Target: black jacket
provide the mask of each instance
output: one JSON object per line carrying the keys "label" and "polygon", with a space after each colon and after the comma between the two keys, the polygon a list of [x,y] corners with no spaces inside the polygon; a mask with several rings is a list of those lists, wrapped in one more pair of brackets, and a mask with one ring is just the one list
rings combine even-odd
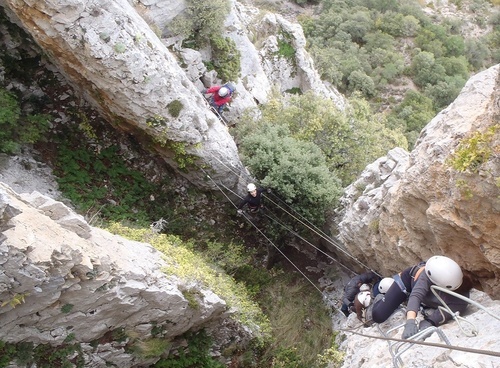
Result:
{"label": "black jacket", "polygon": [[257,195],[254,197],[249,193],[245,196],[238,206],[238,209],[242,209],[247,204],[250,210],[255,210],[259,209],[262,205],[262,193],[267,189],[263,188],[258,188],[257,191]]}

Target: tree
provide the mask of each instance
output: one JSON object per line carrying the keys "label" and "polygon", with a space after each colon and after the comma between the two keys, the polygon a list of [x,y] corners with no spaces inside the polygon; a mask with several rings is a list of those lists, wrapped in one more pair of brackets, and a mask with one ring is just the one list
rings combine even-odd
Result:
{"label": "tree", "polygon": [[324,214],[327,209],[335,205],[342,192],[342,187],[340,181],[328,168],[324,155],[316,145],[310,142],[301,141],[292,137],[287,126],[264,123],[260,128],[247,135],[242,139],[240,147],[241,158],[244,163],[259,180],[265,186],[272,188],[289,204],[293,203],[298,211],[312,222],[321,225],[324,220]]}
{"label": "tree", "polygon": [[375,85],[373,79],[361,71],[357,70],[351,73],[348,78],[348,89],[352,92],[357,91],[361,92],[364,96],[369,97],[373,97],[375,93]]}
{"label": "tree", "polygon": [[434,85],[429,85],[425,88],[424,92],[425,96],[427,96],[432,99],[434,107],[436,111],[440,110],[446,107],[455,100],[458,95],[465,84],[467,80],[457,75],[450,77],[446,77],[445,81],[441,81]]}
{"label": "tree", "polygon": [[179,34],[185,37],[193,37],[198,41],[202,42],[211,39],[214,34],[221,36],[224,22],[231,9],[230,0],[187,0],[187,6],[184,12],[176,17],[170,24],[170,30],[175,34]]}
{"label": "tree", "polygon": [[420,87],[424,87],[428,84],[435,84],[440,81],[444,79],[446,75],[446,71],[442,65],[436,63],[434,55],[430,52],[422,51],[415,56],[412,61],[411,66],[411,71],[414,78],[414,82]]}
{"label": "tree", "polygon": [[250,124],[247,122],[241,137],[254,131],[263,129],[259,126],[265,122],[277,125],[287,126],[292,137],[303,141],[315,143],[321,150],[326,158],[329,169],[341,180],[343,185],[350,184],[366,165],[381,156],[385,155],[387,151],[397,146],[406,148],[407,144],[402,132],[392,131],[385,126],[385,120],[381,115],[373,114],[368,103],[356,94],[350,99],[350,107],[344,112],[337,109],[331,100],[322,98],[309,91],[300,96],[294,95],[287,99],[283,99],[278,93],[274,94],[266,105],[261,108],[261,121]]}

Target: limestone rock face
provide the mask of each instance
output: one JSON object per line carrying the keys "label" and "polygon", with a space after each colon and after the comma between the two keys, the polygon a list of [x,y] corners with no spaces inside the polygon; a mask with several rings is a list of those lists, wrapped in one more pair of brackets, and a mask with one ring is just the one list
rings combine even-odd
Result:
{"label": "limestone rock face", "polygon": [[[352,313],[343,328],[348,329],[345,333],[347,337],[339,343],[340,349],[345,352],[345,358],[341,368],[352,368],[395,367],[388,344],[390,343],[393,352],[401,353],[400,357],[401,361],[398,367],[417,368],[446,368],[450,367],[467,368],[497,367],[500,359],[497,355],[500,348],[500,342],[498,338],[498,319],[493,318],[500,312],[500,301],[494,301],[485,294],[473,289],[470,298],[482,307],[470,305],[464,317],[465,321],[460,319],[460,326],[455,320],[440,326],[441,334],[450,341],[451,349],[420,345],[416,344],[411,346],[394,341],[388,341],[376,338],[383,336],[380,331],[395,330],[385,334],[388,338],[400,339],[403,328],[395,329],[396,327],[404,324],[404,314],[399,312],[395,314],[387,321],[380,325],[374,325],[368,328],[355,328],[360,323]],[[446,344],[435,331],[424,342],[434,344]],[[370,338],[349,333],[349,329],[354,327],[354,332],[376,337]],[[459,349],[473,349],[484,353],[473,353]],[[477,331],[476,335],[472,335],[471,331]],[[453,347],[458,347],[456,351]]]}
{"label": "limestone rock face", "polygon": [[[164,330],[164,338],[172,341],[174,348],[177,337],[189,330],[216,328],[216,333],[224,340],[223,331],[231,328],[232,343],[243,340],[249,336],[249,331],[240,334],[234,320],[229,319],[230,313],[225,302],[210,290],[165,274],[162,269],[167,263],[160,253],[148,244],[128,240],[90,226],[63,204],[38,193],[19,195],[8,186],[0,182],[0,227],[2,231],[0,244],[0,340],[6,342],[28,341],[37,344],[60,345],[71,333],[82,347],[86,362],[95,362],[87,366],[105,366],[106,362],[125,367],[148,366],[144,361],[123,350],[125,342],[113,341],[93,347],[89,343],[101,340],[119,328],[129,331],[140,340],[151,338],[153,328]],[[182,292],[188,290],[197,296],[198,308],[192,308]]]}
{"label": "limestone rock face", "polygon": [[48,2],[0,0],[0,6],[4,7],[14,22],[22,25],[76,90],[94,105],[112,125],[118,129],[134,135],[153,148],[173,167],[199,187],[212,187],[211,181],[207,181],[204,172],[185,167],[186,158],[194,157],[197,164],[212,170],[212,178],[232,188],[244,187],[235,173],[244,171],[238,156],[236,145],[227,129],[207,107],[206,101],[186,75],[165,45],[131,4],[126,0],[52,1]]}
{"label": "limestone rock face", "polygon": [[[236,145],[224,124],[212,113],[200,91],[209,84],[221,83],[214,71],[208,72],[204,62],[211,60],[210,50],[195,50],[182,48],[182,38],[162,39],[161,33],[176,16],[185,10],[186,2],[182,0],[145,0],[135,1],[119,0],[57,1],[43,2],[28,0],[0,0],[0,4],[14,23],[18,24],[30,34],[57,69],[86,100],[90,101],[114,128],[133,135],[156,152],[172,167],[198,187],[216,189],[214,183],[219,181],[227,187],[244,191],[244,186],[250,178],[240,162]],[[263,16],[258,9],[232,1],[232,10],[225,23],[224,35],[234,40],[241,55],[241,71],[239,80],[234,82],[238,92],[230,106],[225,118],[237,124],[244,111],[266,101],[272,86],[277,86],[282,92],[296,88],[303,91],[312,90],[333,100],[342,109],[346,100],[333,88],[322,83],[305,48],[305,39],[300,25],[289,22],[278,15],[270,14]],[[294,55],[287,57],[279,54],[279,42],[288,44],[295,49]],[[207,180],[206,173],[198,167],[204,167],[215,181]],[[194,166],[185,165],[194,160]]]}
{"label": "limestone rock face", "polygon": [[[499,75],[500,65],[496,65],[470,79],[456,100],[447,108],[438,114],[423,130],[413,151],[409,154],[397,149],[370,165],[356,182],[348,188],[343,199],[345,209],[339,227],[339,236],[349,251],[366,265],[386,275],[390,275],[422,259],[426,259],[435,254],[447,255],[455,260],[474,277],[477,286],[496,299],[500,298],[500,189],[499,185],[500,169],[500,126],[498,118],[500,110],[500,79]],[[463,173],[453,168],[450,160],[463,142],[477,132],[484,134],[489,130],[494,132],[487,143],[489,154]]]}

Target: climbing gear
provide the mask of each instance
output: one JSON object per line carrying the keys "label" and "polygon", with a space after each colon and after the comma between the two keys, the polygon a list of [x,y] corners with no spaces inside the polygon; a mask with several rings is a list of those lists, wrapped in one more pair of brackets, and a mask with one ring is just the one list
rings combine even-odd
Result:
{"label": "climbing gear", "polygon": [[251,192],[257,189],[255,185],[256,184],[251,183],[247,185],[247,188],[248,192]]}
{"label": "climbing gear", "polygon": [[371,293],[368,291],[363,291],[359,293],[358,292],[357,298],[360,303],[366,308],[370,305],[371,299]]}
{"label": "climbing gear", "polygon": [[229,88],[225,87],[221,87],[218,91],[218,95],[221,97],[226,97],[229,93]]}
{"label": "climbing gear", "polygon": [[381,294],[385,294],[387,292],[394,282],[394,279],[391,277],[384,277],[380,282],[378,286],[378,289]]}
{"label": "climbing gear", "polygon": [[366,284],[362,284],[360,287],[360,292],[363,292],[370,291],[370,286]]}
{"label": "climbing gear", "polygon": [[433,256],[426,262],[425,271],[428,277],[432,283],[438,286],[443,287],[449,290],[456,290],[462,284],[463,274],[459,265],[453,260],[447,257],[441,256]]}
{"label": "climbing gear", "polygon": [[230,93],[234,93],[236,89],[236,88],[233,83],[229,82],[227,83],[222,87],[227,87],[225,88],[229,89]]}
{"label": "climbing gear", "polygon": [[404,329],[402,336],[403,339],[407,339],[418,333],[418,326],[415,319],[408,319],[405,324]]}

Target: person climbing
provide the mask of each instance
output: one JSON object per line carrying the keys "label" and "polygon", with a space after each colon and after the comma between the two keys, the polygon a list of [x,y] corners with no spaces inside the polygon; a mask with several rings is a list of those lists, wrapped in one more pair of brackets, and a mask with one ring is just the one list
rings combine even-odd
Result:
{"label": "person climbing", "polygon": [[256,213],[263,208],[262,197],[262,193],[270,189],[261,188],[257,188],[254,183],[248,183],[247,188],[248,194],[242,199],[237,208],[237,214],[243,214],[243,208],[246,204],[250,213]]}
{"label": "person climbing", "polygon": [[359,321],[363,322],[364,326],[367,327],[369,326],[366,319],[366,311],[370,304],[372,299],[371,290],[370,286],[366,284],[362,284],[360,288],[360,292],[356,296],[354,300],[354,306],[350,309],[354,311]]}
{"label": "person climbing", "polygon": [[216,85],[202,91],[200,91],[204,94],[210,94],[209,102],[212,107],[221,115],[226,104],[230,102],[234,93],[236,89],[233,83],[227,83],[221,86]]}
{"label": "person climbing", "polygon": [[[407,301],[405,326],[402,335],[402,339],[407,339],[426,328],[433,326],[438,326],[450,320],[452,316],[438,308],[441,304],[432,291],[431,286],[436,285],[468,297],[472,284],[471,280],[463,275],[461,268],[454,260],[444,256],[433,256],[428,260],[407,268],[400,273],[393,276],[394,281],[385,294],[379,294],[373,302],[371,314],[374,322],[379,323],[385,322],[403,302]],[[462,313],[466,310],[468,303],[461,299],[441,291],[436,292],[452,311]],[[417,324],[417,315],[421,306],[429,308],[421,321]]]}
{"label": "person climbing", "polygon": [[379,281],[380,277],[372,271],[369,271],[356,276],[350,279],[348,283],[344,286],[344,292],[342,298],[342,303],[341,310],[347,318],[348,317],[354,304],[354,300],[356,296],[360,291],[360,287],[364,284],[373,284]]}
{"label": "person climbing", "polygon": [[373,290],[373,297],[375,297],[379,294],[385,294],[393,283],[394,283],[394,279],[391,277],[384,277],[383,279],[374,285]]}

